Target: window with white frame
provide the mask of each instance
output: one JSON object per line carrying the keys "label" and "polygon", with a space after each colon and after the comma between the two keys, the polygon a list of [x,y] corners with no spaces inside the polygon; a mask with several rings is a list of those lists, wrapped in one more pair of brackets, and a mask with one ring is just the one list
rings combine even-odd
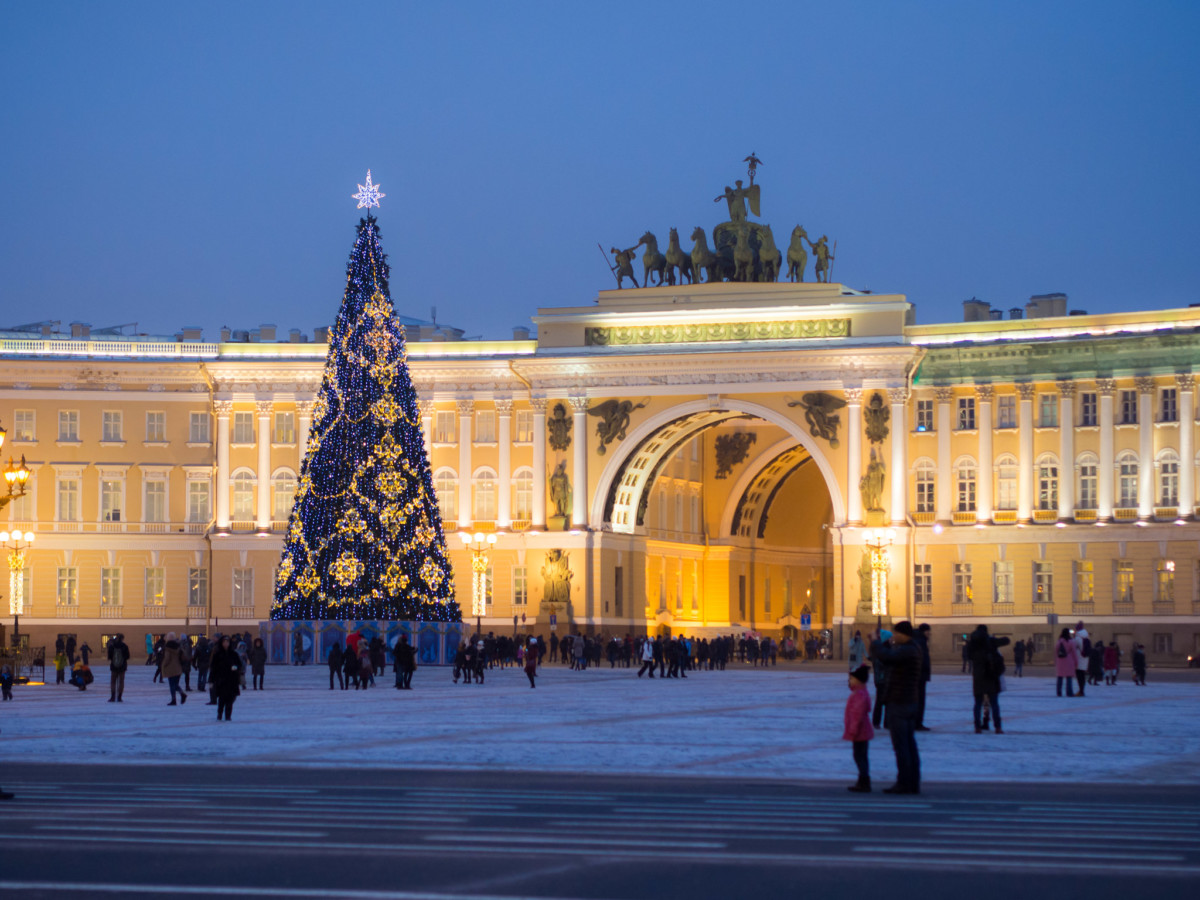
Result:
{"label": "window with white frame", "polygon": [[976,487],[977,469],[974,460],[968,459],[959,460],[956,469],[957,501],[957,511],[965,513],[974,512],[976,508]]}
{"label": "window with white frame", "polygon": [[57,520],[63,522],[72,522],[79,521],[80,513],[80,480],[74,476],[61,476],[57,482]]}
{"label": "window with white frame", "polygon": [[188,567],[188,607],[206,607],[208,602],[208,570],[200,567]]}
{"label": "window with white frame", "polygon": [[1156,586],[1155,601],[1162,604],[1173,604],[1175,599],[1175,574],[1176,568],[1175,561],[1171,559],[1158,559],[1156,566]]}
{"label": "window with white frame", "polygon": [[1153,648],[1155,653],[1161,655],[1168,655],[1173,653],[1173,634],[1169,633],[1153,633]]}
{"label": "window with white frame", "polygon": [[916,421],[915,430],[918,432],[932,432],[934,429],[934,401],[931,399],[918,399],[916,402]]}
{"label": "window with white frame", "polygon": [[918,604],[932,603],[932,565],[927,563],[919,563],[914,565],[914,602]]}
{"label": "window with white frame", "polygon": [[1016,396],[1011,394],[1001,395],[996,398],[997,424],[997,429],[1010,429],[1016,427]]}
{"label": "window with white frame", "polygon": [[1177,388],[1162,388],[1160,395],[1160,421],[1165,422],[1174,422],[1178,421]]}
{"label": "window with white frame", "polygon": [[1138,395],[1136,390],[1123,390],[1119,392],[1119,424],[1125,424],[1130,425],[1137,424],[1138,420]]}
{"label": "window with white frame", "polygon": [[244,471],[235,473],[231,479],[232,503],[231,515],[235,521],[248,521],[254,518],[255,487],[256,481],[255,476],[249,472]]}
{"label": "window with white frame", "polygon": [[151,411],[146,413],[146,422],[145,441],[149,443],[159,443],[166,442],[167,438],[166,433],[166,413],[163,411]]}
{"label": "window with white frame", "polygon": [[496,413],[491,410],[478,410],[475,416],[475,443],[496,443]]}
{"label": "window with white frame", "polygon": [[122,522],[122,517],[124,486],[123,480],[118,478],[106,477],[102,475],[100,480],[101,522]]}
{"label": "window with white frame", "polygon": [[458,480],[453,470],[441,469],[435,475],[434,480],[440,514],[443,522],[457,520],[457,506]]}
{"label": "window with white frame", "polygon": [[695,534],[700,533],[699,498],[694,492],[689,498],[689,505],[690,533]]}
{"label": "window with white frame", "polygon": [[188,485],[188,523],[207,523],[210,519],[211,497],[211,489],[209,480],[189,480]]}
{"label": "window with white frame", "polygon": [[435,424],[433,442],[438,443],[454,443],[456,432],[456,414],[453,410],[435,412]]}
{"label": "window with white frame", "polygon": [[193,411],[189,415],[189,443],[204,444],[210,443],[210,413]]}
{"label": "window with white frame", "polygon": [[121,594],[121,570],[117,567],[102,567],[100,583],[100,606],[108,608],[118,608],[122,605]]}
{"label": "window with white frame", "polygon": [[232,444],[250,445],[255,443],[254,414],[250,411],[234,411],[233,416],[233,427]]}
{"label": "window with white frame", "polygon": [[915,468],[915,481],[916,511],[920,513],[935,513],[935,499],[936,467],[931,460],[926,459],[918,462]]}
{"label": "window with white frame", "polygon": [[1057,460],[1047,454],[1039,459],[1037,466],[1038,509],[1045,511],[1058,509],[1058,469]]}
{"label": "window with white frame", "polygon": [[522,469],[517,472],[513,480],[513,518],[517,520],[528,520],[532,519],[533,503],[533,472],[528,469]]}
{"label": "window with white frame", "polygon": [[1179,457],[1173,450],[1164,450],[1159,459],[1158,484],[1159,504],[1164,507],[1177,507],[1179,503]]}
{"label": "window with white frame", "polygon": [[253,607],[254,569],[247,567],[233,568],[232,579],[232,600],[231,605],[238,608]]}
{"label": "window with white frame", "polygon": [[970,604],[973,600],[972,569],[972,564],[963,562],[955,562],[953,566],[953,589],[952,602],[956,604]]}
{"label": "window with white frame", "polygon": [[1051,393],[1044,393],[1039,395],[1039,427],[1056,427],[1058,424],[1058,417],[1059,399],[1057,394]]}
{"label": "window with white frame", "polygon": [[1114,561],[1114,602],[1121,604],[1134,604],[1134,587],[1135,583],[1134,574],[1134,565],[1132,560],[1121,559]]}
{"label": "window with white frame", "polygon": [[1096,426],[1098,423],[1098,401],[1096,392],[1080,392],[1080,426],[1087,427]]}
{"label": "window with white frame", "polygon": [[292,511],[297,484],[296,476],[289,471],[277,473],[274,477],[272,483],[273,511],[273,520],[278,521],[288,521]]}
{"label": "window with white frame", "polygon": [[36,508],[35,497],[35,483],[31,480],[26,485],[25,493],[14,497],[8,506],[9,521],[14,523],[21,522],[26,523],[34,521],[35,517],[34,512]]}
{"label": "window with white frame", "polygon": [[959,397],[957,400],[957,430],[974,430],[976,427],[976,413],[975,398],[971,397]]}
{"label": "window with white frame", "polygon": [[994,594],[994,604],[1012,604],[1014,599],[1014,564],[1010,561],[1000,561],[993,564]]}
{"label": "window with white frame", "polygon": [[165,567],[146,567],[145,572],[145,583],[144,606],[163,606],[165,602]]}
{"label": "window with white frame", "polygon": [[1098,503],[1098,459],[1092,454],[1084,454],[1079,457],[1077,467],[1078,473],[1077,508],[1087,510],[1096,510]]}
{"label": "window with white frame", "polygon": [[73,607],[78,606],[78,571],[76,566],[57,567],[56,602],[58,606]]}
{"label": "window with white frame", "polygon": [[491,521],[496,519],[496,473],[487,467],[477,472],[474,479],[474,509],[473,518],[478,521]]}
{"label": "window with white frame", "polygon": [[515,412],[514,421],[514,441],[517,443],[532,443],[533,439],[533,412],[530,410],[520,410]]}
{"label": "window with white frame", "polygon": [[1049,561],[1033,561],[1033,603],[1038,604],[1051,604],[1053,600],[1053,564]]}
{"label": "window with white frame", "polygon": [[283,411],[274,413],[273,444],[290,445],[295,444],[296,440],[295,413],[291,411]]}
{"label": "window with white frame", "polygon": [[1018,464],[1016,458],[1010,455],[1000,456],[995,464],[996,472],[996,510],[1016,510],[1018,498]]}
{"label": "window with white frame", "polygon": [[528,570],[526,566],[514,566],[512,569],[512,601],[514,606],[526,606],[528,602]]}
{"label": "window with white frame", "polygon": [[675,501],[674,505],[675,509],[674,530],[679,531],[683,531],[684,525],[684,497],[682,493],[675,494]]}
{"label": "window with white frame", "polygon": [[145,480],[144,492],[143,522],[152,523],[162,523],[168,521],[167,514],[167,481],[159,476]]}
{"label": "window with white frame", "polygon": [[1090,560],[1078,560],[1073,563],[1074,573],[1074,590],[1073,601],[1078,604],[1091,604],[1094,600],[1094,562]]}
{"label": "window with white frame", "polygon": [[79,441],[79,413],[75,410],[60,410],[58,416],[59,422],[58,437],[58,441],[63,442],[75,442]]}
{"label": "window with white frame", "polygon": [[119,442],[123,440],[123,415],[121,411],[117,410],[106,410],[102,412],[102,434],[101,438],[102,442]]}
{"label": "window with white frame", "polygon": [[34,410],[26,409],[16,409],[13,414],[13,430],[11,438],[14,442],[32,442],[36,440],[36,418]]}
{"label": "window with white frame", "polygon": [[1136,454],[1126,450],[1117,457],[1118,495],[1118,508],[1135,508],[1138,504],[1138,460]]}

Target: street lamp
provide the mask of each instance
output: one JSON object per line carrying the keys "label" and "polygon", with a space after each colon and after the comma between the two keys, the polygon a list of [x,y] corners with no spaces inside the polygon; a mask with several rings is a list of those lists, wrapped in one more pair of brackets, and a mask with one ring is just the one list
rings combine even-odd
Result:
{"label": "street lamp", "polygon": [[487,572],[489,564],[488,551],[497,541],[496,533],[485,534],[477,532],[473,535],[466,533],[460,535],[465,545],[472,553],[472,613],[477,619],[476,635],[481,635],[481,617],[486,605],[487,587]]}
{"label": "street lamp", "polygon": [[0,543],[8,550],[10,605],[10,612],[14,617],[13,647],[19,643],[19,616],[23,609],[23,575],[25,559],[25,551],[31,547],[35,538],[34,532],[14,530],[12,532],[0,531]]}
{"label": "street lamp", "polygon": [[877,615],[877,630],[881,627],[882,617],[888,615],[888,576],[890,569],[890,558],[888,550],[894,539],[894,532],[890,529],[875,529],[866,533],[866,545],[870,548],[871,592],[872,614]]}
{"label": "street lamp", "polygon": [[[0,497],[0,508],[6,506],[15,499],[22,497],[26,491],[26,483],[31,473],[22,454],[19,465],[14,463],[11,455],[4,471],[4,478],[7,484],[6,494]],[[4,428],[0,426],[0,447],[2,449],[7,433]]]}

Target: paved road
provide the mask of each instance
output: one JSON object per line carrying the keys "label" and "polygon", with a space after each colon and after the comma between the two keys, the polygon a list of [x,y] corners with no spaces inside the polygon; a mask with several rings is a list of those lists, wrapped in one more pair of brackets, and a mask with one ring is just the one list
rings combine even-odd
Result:
{"label": "paved road", "polygon": [[619,777],[581,777],[527,773],[397,772],[198,766],[52,766],[17,763],[4,768],[5,785],[19,796],[4,805],[0,897],[42,898],[81,897],[402,898],[684,898],[798,897],[1001,898],[1145,896],[1194,898],[1200,878],[1200,789],[1104,786],[928,785],[920,797],[853,796],[840,785]]}

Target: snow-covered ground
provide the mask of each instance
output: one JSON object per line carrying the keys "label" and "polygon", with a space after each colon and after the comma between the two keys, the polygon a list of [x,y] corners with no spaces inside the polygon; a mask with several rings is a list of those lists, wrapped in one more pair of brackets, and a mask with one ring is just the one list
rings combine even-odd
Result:
{"label": "snow-covered ground", "polygon": [[[246,691],[236,702],[232,723],[218,723],[204,696],[196,693],[186,705],[169,708],[167,686],[151,684],[151,668],[131,667],[123,704],[108,704],[108,669],[97,665],[95,683],[84,693],[69,685],[17,686],[14,701],[0,704],[0,745],[7,760],[47,763],[229,763],[323,767],[492,769],[592,773],[753,777],[794,780],[849,780],[854,773],[849,744],[840,740],[847,678],[842,673],[799,666],[694,673],[686,680],[637,679],[636,669],[604,668],[577,673],[555,665],[545,667],[533,691],[519,669],[490,670],[485,686],[452,685],[449,668],[421,668],[409,693],[393,690],[390,670],[375,690],[329,692],[326,668],[268,667],[265,692]],[[1089,687],[1086,699],[1055,698],[1053,678],[1010,678],[1001,702],[1006,735],[973,733],[969,678],[937,675],[930,686],[927,720],[933,731],[918,736],[926,781],[1012,781],[1200,784],[1200,683],[1167,683]],[[890,745],[885,731],[872,743],[872,773],[881,783],[895,775]]]}

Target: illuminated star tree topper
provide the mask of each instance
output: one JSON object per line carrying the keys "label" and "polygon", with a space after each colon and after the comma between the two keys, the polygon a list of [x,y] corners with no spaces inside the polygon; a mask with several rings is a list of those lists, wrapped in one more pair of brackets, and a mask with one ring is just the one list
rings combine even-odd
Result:
{"label": "illuminated star tree topper", "polygon": [[359,192],[351,196],[358,201],[358,208],[380,208],[379,200],[387,195],[379,191],[380,186],[372,183],[371,171],[368,170],[365,181],[365,185],[358,184]]}

